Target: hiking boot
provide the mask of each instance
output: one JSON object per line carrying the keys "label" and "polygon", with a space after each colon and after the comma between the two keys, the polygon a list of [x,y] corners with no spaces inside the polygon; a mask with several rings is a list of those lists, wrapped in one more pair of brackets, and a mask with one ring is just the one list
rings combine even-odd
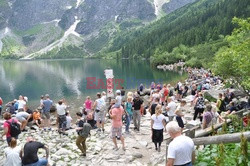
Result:
{"label": "hiking boot", "polygon": [[134,130],[137,130],[137,127],[134,127]]}
{"label": "hiking boot", "polygon": [[102,129],[103,134],[105,130],[106,129]]}
{"label": "hiking boot", "polygon": [[80,156],[86,157],[86,154],[81,154]]}
{"label": "hiking boot", "polygon": [[99,128],[98,127],[97,132],[101,132],[101,129]]}

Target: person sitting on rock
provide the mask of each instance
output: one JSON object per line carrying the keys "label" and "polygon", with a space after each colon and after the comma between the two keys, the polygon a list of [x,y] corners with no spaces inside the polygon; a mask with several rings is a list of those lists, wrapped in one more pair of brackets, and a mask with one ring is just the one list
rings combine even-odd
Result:
{"label": "person sitting on rock", "polygon": [[[23,151],[22,149],[21,154],[22,162],[23,166],[42,166],[47,166],[48,164],[49,150],[45,145],[40,142],[34,141],[36,140],[32,137],[27,137],[27,142],[24,146]],[[40,158],[39,160],[37,153],[40,148],[44,149],[46,152],[46,158]]]}
{"label": "person sitting on rock", "polygon": [[38,109],[35,109],[33,113],[33,120],[34,124],[36,124],[40,129],[41,127],[41,125],[42,121],[40,113]]}

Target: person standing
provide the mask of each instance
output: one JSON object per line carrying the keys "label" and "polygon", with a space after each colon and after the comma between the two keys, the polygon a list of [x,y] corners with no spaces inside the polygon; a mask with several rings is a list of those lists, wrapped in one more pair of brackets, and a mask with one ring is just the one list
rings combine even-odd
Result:
{"label": "person standing", "polygon": [[209,103],[207,106],[206,104],[206,110],[204,114],[203,114],[202,129],[208,128],[208,127],[212,126],[213,113],[212,112],[212,107]]}
{"label": "person standing", "polygon": [[4,166],[22,166],[21,158],[20,157],[21,147],[17,146],[17,142],[15,138],[12,137],[10,143],[9,147],[5,148],[4,151],[6,158],[5,163],[4,161]]}
{"label": "person standing", "polygon": [[113,107],[109,112],[110,117],[112,120],[111,136],[114,144],[115,145],[114,149],[117,150],[118,150],[117,141],[116,137],[120,138],[120,139],[122,143],[122,149],[125,150],[125,147],[124,138],[122,134],[122,117],[124,113],[124,109],[120,106],[119,108]]}
{"label": "person standing", "polygon": [[177,122],[173,121],[171,122],[170,122],[166,125],[166,129],[170,136],[173,140],[170,143],[168,147],[166,165],[167,166],[181,165],[188,166],[192,166],[192,163],[194,163],[195,157],[195,152],[194,143],[191,138],[187,137],[188,136],[181,135],[181,128],[179,127]]}
{"label": "person standing", "polygon": [[205,100],[202,93],[200,91],[198,94],[198,99],[197,97],[194,103],[195,103],[195,108],[194,106],[195,111],[194,115],[193,120],[196,120],[197,115],[199,115],[201,123],[202,121],[202,117],[201,115],[203,114],[205,106]]}
{"label": "person standing", "polygon": [[[49,149],[43,144],[40,142],[35,141],[33,137],[27,137],[27,142],[24,146],[23,151],[21,151],[21,155],[22,161],[23,166],[47,166],[48,162],[49,153]],[[37,153],[40,148],[44,149],[46,152],[46,158],[43,158],[39,159]]]}
{"label": "person standing", "polygon": [[64,135],[68,135],[65,132],[67,123],[66,116],[66,110],[67,106],[65,104],[64,100],[59,100],[58,104],[56,104],[56,107],[58,119],[59,124],[58,128],[58,132],[61,134],[62,133]]}
{"label": "person standing", "polygon": [[174,101],[174,97],[172,96],[173,97],[169,97],[168,100],[168,104],[166,108],[167,114],[170,122],[171,121],[172,121],[175,115],[176,114],[174,114],[177,107],[176,103]]}
{"label": "person standing", "polygon": [[50,129],[51,131],[50,122],[50,110],[53,104],[53,103],[52,99],[51,101],[49,96],[47,93],[45,96],[45,100],[43,102],[43,109],[42,113],[44,120],[44,129],[45,131],[47,126],[49,131]]}
{"label": "person standing", "polygon": [[17,100],[18,104],[18,110],[19,110],[23,109],[26,104],[26,101],[25,101],[23,96],[20,95],[19,98],[19,100]]}
{"label": "person standing", "polygon": [[0,98],[0,117],[1,115],[2,109],[3,101],[1,97]]}
{"label": "person standing", "polygon": [[155,109],[158,104],[160,104],[160,99],[158,98],[156,98],[154,103],[152,103],[149,110],[150,110],[151,116],[154,114],[155,114]]}
{"label": "person standing", "polygon": [[152,138],[152,143],[153,141],[155,145],[155,149],[159,152],[161,151],[161,144],[163,141],[163,130],[166,124],[165,117],[162,113],[161,105],[157,105],[155,109],[155,115],[154,113],[151,117],[151,122]]}
{"label": "person standing", "polygon": [[126,133],[129,133],[129,128],[132,118],[133,113],[132,108],[132,97],[128,97],[130,98],[127,98],[127,102],[125,104],[126,120],[126,130],[125,128]]}
{"label": "person standing", "polygon": [[136,93],[135,98],[133,101],[133,116],[134,130],[140,131],[140,124],[141,118],[141,114],[140,110],[143,103],[143,102],[142,98],[141,100],[138,94],[137,95]]}
{"label": "person standing", "polygon": [[78,136],[76,140],[76,144],[79,149],[81,150],[82,154],[81,156],[86,156],[86,140],[90,133],[91,128],[92,128],[90,124],[85,122],[85,119],[82,118],[82,113],[78,112],[77,114],[76,112],[77,118],[77,126],[76,130],[78,134]]}
{"label": "person standing", "polygon": [[100,132],[101,131],[101,127],[103,132],[104,132],[104,126],[105,118],[105,114],[106,102],[101,98],[101,94],[99,93],[97,93],[97,97],[96,101],[95,101],[93,106],[93,110],[95,110],[95,120],[97,123],[98,130],[96,131]]}

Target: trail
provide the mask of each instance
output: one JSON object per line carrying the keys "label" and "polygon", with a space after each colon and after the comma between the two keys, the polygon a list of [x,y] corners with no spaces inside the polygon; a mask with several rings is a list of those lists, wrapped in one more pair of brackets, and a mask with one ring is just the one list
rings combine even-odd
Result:
{"label": "trail", "polygon": [[47,46],[44,48],[36,52],[24,57],[24,58],[21,59],[23,60],[27,60],[32,59],[38,56],[38,55],[46,53],[52,50],[57,47],[61,47],[66,40],[70,34],[72,34],[78,37],[81,37],[79,36],[81,35],[76,32],[75,31],[77,24],[81,21],[77,19],[77,16],[75,16],[75,21],[70,27],[64,34],[63,37]]}

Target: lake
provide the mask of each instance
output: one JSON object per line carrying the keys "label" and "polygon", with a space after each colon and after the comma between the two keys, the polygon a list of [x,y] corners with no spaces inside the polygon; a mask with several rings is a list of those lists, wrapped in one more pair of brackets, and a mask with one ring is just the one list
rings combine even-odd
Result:
{"label": "lake", "polygon": [[[121,60],[86,59],[75,59],[73,60],[41,60],[27,61],[5,60],[0,60],[0,95],[3,99],[4,103],[18,98],[19,95],[27,96],[29,100],[28,103],[32,108],[39,106],[40,95],[49,94],[51,98],[55,102],[62,98],[66,99],[72,110],[77,111],[82,104],[86,96],[92,96],[94,97],[97,92],[105,91],[107,90],[98,88],[98,82],[98,81],[92,83],[92,88],[95,84],[97,87],[95,89],[87,87],[87,79],[91,77],[97,79],[95,80],[102,79],[104,83],[106,81],[104,73],[105,69],[109,68],[113,69],[114,78],[124,81],[121,85],[125,87],[125,89],[136,89],[141,82],[148,88],[152,81],[159,83],[172,83],[177,81],[186,77],[187,75],[179,72],[169,71],[164,72],[151,67],[149,61]],[[115,88],[119,85],[115,84]]]}

